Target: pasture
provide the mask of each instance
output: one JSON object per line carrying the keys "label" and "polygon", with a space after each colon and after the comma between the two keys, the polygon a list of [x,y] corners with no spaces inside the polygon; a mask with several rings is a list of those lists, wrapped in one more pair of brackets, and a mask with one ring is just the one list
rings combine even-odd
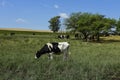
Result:
{"label": "pasture", "polygon": [[[111,39],[113,40],[106,41],[110,38],[103,38],[101,39],[106,40],[100,43],[88,42],[81,42],[80,40],[68,39],[70,40],[65,39],[61,40],[62,39],[56,39],[54,34],[52,37],[52,34],[48,34],[46,35],[30,35],[28,36],[24,35],[8,36],[10,35],[4,36],[5,35],[0,35],[0,80],[120,80],[120,36],[116,38],[119,40],[114,40],[115,37]],[[69,58],[67,61],[63,61],[63,55],[54,55],[54,56],[53,60],[48,60],[48,56],[46,55],[40,56],[42,57],[36,60],[34,58],[36,51],[40,49],[45,43],[49,42],[53,42],[55,41],[69,41],[70,43],[70,49],[71,55],[70,53]]]}

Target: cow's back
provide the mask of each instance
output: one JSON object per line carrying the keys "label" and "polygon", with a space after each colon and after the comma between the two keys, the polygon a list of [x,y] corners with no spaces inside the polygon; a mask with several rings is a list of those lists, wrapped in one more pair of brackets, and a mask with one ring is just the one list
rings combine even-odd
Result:
{"label": "cow's back", "polygon": [[58,53],[61,52],[61,51],[58,46],[59,44],[56,42],[52,42],[54,43],[50,43],[53,45],[52,50],[54,53]]}
{"label": "cow's back", "polygon": [[61,52],[65,50],[69,47],[69,43],[67,42],[59,42],[59,46],[58,44],[59,49],[61,49]]}

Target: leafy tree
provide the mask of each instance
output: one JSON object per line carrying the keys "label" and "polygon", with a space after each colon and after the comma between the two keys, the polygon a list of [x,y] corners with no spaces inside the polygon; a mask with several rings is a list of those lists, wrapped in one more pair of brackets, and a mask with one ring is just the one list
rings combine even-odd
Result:
{"label": "leafy tree", "polygon": [[92,21],[90,20],[92,20],[91,17],[92,14],[90,13],[82,13],[81,16],[78,21],[77,24],[79,26],[77,30],[83,34],[84,36],[84,40],[88,41],[87,40],[87,38],[90,33],[91,35],[91,29],[92,31],[91,26]]}
{"label": "leafy tree", "polygon": [[64,21],[64,25],[66,26],[66,29],[69,29],[73,32],[77,32],[78,26],[77,22],[80,18],[81,16],[81,12],[77,12],[79,13],[72,13],[68,19],[67,17]]}
{"label": "leafy tree", "polygon": [[98,42],[99,40],[99,34],[102,30],[104,26],[104,15],[96,14],[92,14],[90,19],[91,25],[90,24],[91,28],[92,36],[93,34],[96,38]]}
{"label": "leafy tree", "polygon": [[59,21],[60,17],[61,16],[56,16],[52,18],[48,21],[50,23],[49,28],[52,30],[50,31],[57,32],[58,32],[60,28],[60,19]]}
{"label": "leafy tree", "polygon": [[89,35],[94,37],[93,38],[94,40],[96,38],[97,41],[99,41],[99,33],[104,30],[108,30],[113,26],[115,25],[115,20],[113,19],[107,18],[106,19],[104,15],[97,14],[85,13],[77,12],[79,13],[72,13],[69,18],[65,20],[65,23],[64,23],[67,28],[67,29],[71,29],[71,30],[79,32],[83,34],[84,36],[84,38],[83,39],[87,41]]}
{"label": "leafy tree", "polygon": [[120,32],[120,17],[119,20],[117,22],[117,32]]}

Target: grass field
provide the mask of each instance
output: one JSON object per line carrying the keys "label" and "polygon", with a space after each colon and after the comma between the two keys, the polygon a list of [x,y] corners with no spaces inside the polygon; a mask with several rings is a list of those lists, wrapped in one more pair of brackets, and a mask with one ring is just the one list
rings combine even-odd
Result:
{"label": "grass field", "polygon": [[[115,39],[116,37],[101,38],[105,40],[100,43],[86,42],[82,42],[78,40],[72,40],[74,39],[66,40],[60,40],[53,37],[49,37],[53,35],[45,35],[47,36],[40,35],[34,36],[34,38],[32,34],[32,36],[0,36],[0,80],[120,80],[120,37],[117,36],[117,40]],[[37,50],[39,50],[44,44],[48,42],[52,42],[53,41],[69,41],[70,43],[70,49],[71,55],[70,55],[68,60],[67,61],[63,61],[63,55],[54,55],[54,59],[52,60],[48,60],[47,54],[42,56],[37,60],[34,59],[34,56]]]}

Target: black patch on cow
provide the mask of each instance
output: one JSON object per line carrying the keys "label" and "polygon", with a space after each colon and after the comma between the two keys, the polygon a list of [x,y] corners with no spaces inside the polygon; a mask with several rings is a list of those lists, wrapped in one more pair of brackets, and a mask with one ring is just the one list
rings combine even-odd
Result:
{"label": "black patch on cow", "polygon": [[54,53],[55,54],[60,52],[62,51],[58,48],[58,44],[59,43],[55,42],[50,43],[54,46],[51,48],[52,53],[53,51]]}
{"label": "black patch on cow", "polygon": [[46,53],[47,53],[51,52],[48,47],[49,46],[45,44],[40,50],[41,51],[37,51],[36,56],[38,58],[42,55]]}
{"label": "black patch on cow", "polygon": [[52,46],[50,46],[46,44],[39,50],[41,51],[37,51],[36,56],[38,58],[42,55],[44,54],[53,52],[55,54],[59,54],[61,51],[58,47],[59,44],[56,42],[52,42],[52,44],[51,42]]}

